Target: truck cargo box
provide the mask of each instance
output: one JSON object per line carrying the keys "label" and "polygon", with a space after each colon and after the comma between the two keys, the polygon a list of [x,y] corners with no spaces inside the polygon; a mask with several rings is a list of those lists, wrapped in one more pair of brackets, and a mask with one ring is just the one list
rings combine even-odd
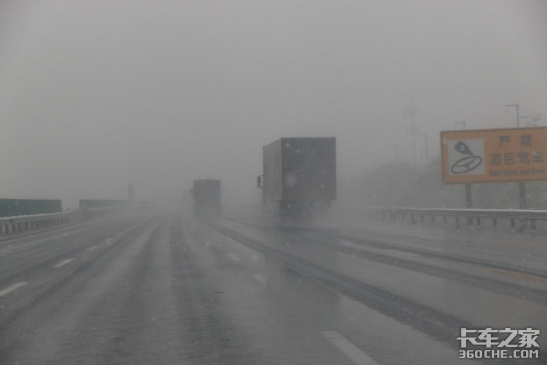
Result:
{"label": "truck cargo box", "polygon": [[206,179],[193,181],[192,193],[194,205],[194,214],[199,218],[219,218],[221,214],[220,204],[221,205],[221,180]]}
{"label": "truck cargo box", "polygon": [[263,215],[268,222],[285,226],[300,226],[313,225],[326,221],[331,202],[337,198],[336,179],[336,138],[283,138],[263,147],[263,176],[258,178],[258,185],[262,188],[263,198]]}
{"label": "truck cargo box", "polygon": [[270,201],[288,200],[293,201],[331,201],[336,200],[336,138],[331,137],[327,138],[282,138],[268,145],[263,148],[263,198]]}

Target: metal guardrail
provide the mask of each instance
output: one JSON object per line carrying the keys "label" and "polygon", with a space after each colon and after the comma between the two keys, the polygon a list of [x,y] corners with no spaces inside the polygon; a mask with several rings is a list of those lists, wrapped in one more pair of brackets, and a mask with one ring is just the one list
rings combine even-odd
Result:
{"label": "metal guardrail", "polygon": [[46,214],[21,216],[0,218],[0,236],[9,235],[31,230],[36,230],[50,227],[59,224],[68,223],[71,217],[71,212],[66,212],[64,213],[60,213]]}
{"label": "metal guardrail", "polygon": [[501,219],[509,220],[512,228],[516,228],[517,223],[519,223],[518,229],[526,229],[529,222],[529,228],[536,229],[537,221],[547,221],[547,210],[524,210],[502,209],[450,209],[436,208],[432,209],[428,208],[366,208],[365,211],[368,216],[378,218],[395,220],[399,219],[404,220],[409,220],[413,223],[418,221],[425,222],[425,217],[431,217],[431,222],[435,222],[437,217],[441,218],[446,224],[450,216],[458,227],[461,223],[461,218],[465,219],[465,223],[471,225],[480,225],[482,220],[490,220],[495,228]]}
{"label": "metal guardrail", "polygon": [[82,210],[56,213],[9,217],[4,217],[0,218],[0,236],[16,234],[28,231],[31,231],[43,229],[62,224],[65,224],[78,219],[87,219],[121,209],[118,205],[117,207],[113,207],[89,209],[85,211],[80,211]]}

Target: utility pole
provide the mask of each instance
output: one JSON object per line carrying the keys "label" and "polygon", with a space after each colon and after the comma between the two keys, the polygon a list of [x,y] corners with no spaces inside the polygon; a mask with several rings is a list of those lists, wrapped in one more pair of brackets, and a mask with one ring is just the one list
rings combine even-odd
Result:
{"label": "utility pole", "polygon": [[[523,182],[519,182],[518,184],[519,196],[519,205],[520,209],[526,209],[526,190],[525,183]],[[516,119],[518,129],[520,127],[520,123],[519,104],[507,104],[506,107],[515,107],[516,111]]]}
{"label": "utility pole", "polygon": [[519,104],[507,104],[506,107],[515,107],[516,111],[516,115],[517,125],[518,129],[520,126],[520,119],[519,108]]}

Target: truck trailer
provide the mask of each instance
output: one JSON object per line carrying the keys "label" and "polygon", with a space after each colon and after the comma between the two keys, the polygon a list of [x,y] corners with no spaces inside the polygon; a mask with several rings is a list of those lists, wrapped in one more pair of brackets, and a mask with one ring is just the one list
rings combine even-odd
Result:
{"label": "truck trailer", "polygon": [[268,224],[272,224],[284,227],[314,226],[322,224],[326,219],[332,201],[336,200],[336,140],[333,136],[328,138],[282,138],[268,145],[263,147],[263,174],[257,178],[257,186],[262,189],[262,204],[263,216]]}
{"label": "truck trailer", "polygon": [[205,179],[202,180],[195,180],[193,183],[193,187],[191,190],[194,206],[194,214],[197,218],[204,219],[215,219],[220,217],[221,213],[221,180]]}

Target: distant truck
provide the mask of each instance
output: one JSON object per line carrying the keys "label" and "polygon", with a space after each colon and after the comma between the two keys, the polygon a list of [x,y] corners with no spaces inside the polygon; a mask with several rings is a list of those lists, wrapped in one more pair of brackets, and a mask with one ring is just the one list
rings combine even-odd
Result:
{"label": "distant truck", "polygon": [[221,213],[221,180],[205,179],[202,180],[195,180],[193,183],[193,187],[191,191],[194,204],[194,214],[197,218],[204,219],[215,219],[220,217]]}
{"label": "distant truck", "polygon": [[263,175],[257,177],[257,186],[262,189],[262,201],[263,215],[269,223],[285,227],[311,226],[320,225],[326,218],[332,201],[336,200],[336,138],[282,138],[268,145],[263,147]]}

